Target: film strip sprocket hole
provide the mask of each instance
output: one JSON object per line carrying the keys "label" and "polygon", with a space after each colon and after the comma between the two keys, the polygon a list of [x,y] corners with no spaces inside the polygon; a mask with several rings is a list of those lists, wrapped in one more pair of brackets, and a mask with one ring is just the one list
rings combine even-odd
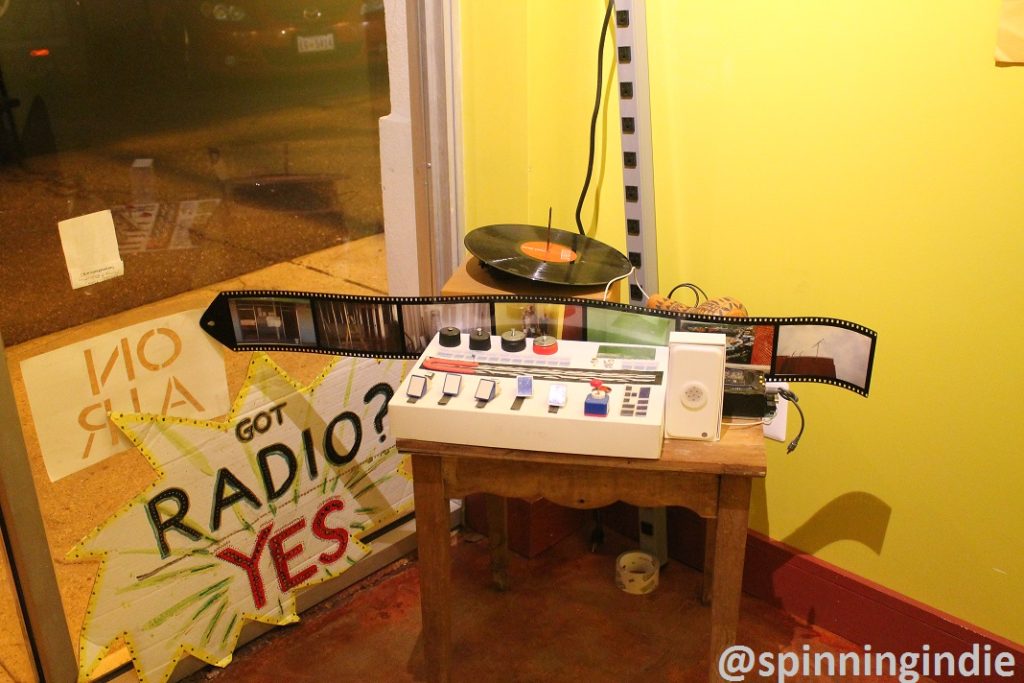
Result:
{"label": "film strip sprocket hole", "polygon": [[440,328],[452,325],[465,333],[481,328],[496,336],[511,329],[523,330],[528,337],[549,335],[562,339],[615,343],[665,345],[671,331],[715,332],[727,335],[727,363],[764,367],[769,380],[822,383],[843,387],[864,396],[869,392],[877,335],[873,330],[853,322],[823,317],[778,318],[768,317],[734,318],[683,314],[612,302],[554,297],[488,296],[432,297],[369,297],[316,293],[260,290],[220,292],[202,316],[201,325],[208,334],[233,351],[290,351],[379,358],[417,358]]}

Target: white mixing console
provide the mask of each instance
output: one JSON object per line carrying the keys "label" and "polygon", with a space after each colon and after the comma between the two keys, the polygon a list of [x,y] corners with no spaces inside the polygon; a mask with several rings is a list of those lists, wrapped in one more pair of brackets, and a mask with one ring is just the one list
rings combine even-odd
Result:
{"label": "white mixing console", "polygon": [[668,361],[667,347],[559,340],[546,336],[527,339],[517,330],[498,336],[479,330],[467,334],[449,326],[435,336],[390,401],[388,414],[395,437],[441,442],[529,450],[652,459],[660,458]]}

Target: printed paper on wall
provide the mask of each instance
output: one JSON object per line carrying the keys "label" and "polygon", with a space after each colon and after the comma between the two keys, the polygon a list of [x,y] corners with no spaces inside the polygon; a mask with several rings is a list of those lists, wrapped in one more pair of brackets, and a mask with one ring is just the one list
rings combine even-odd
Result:
{"label": "printed paper on wall", "polygon": [[1001,64],[1024,64],[1024,0],[1003,0],[999,24],[995,57],[997,62]]}

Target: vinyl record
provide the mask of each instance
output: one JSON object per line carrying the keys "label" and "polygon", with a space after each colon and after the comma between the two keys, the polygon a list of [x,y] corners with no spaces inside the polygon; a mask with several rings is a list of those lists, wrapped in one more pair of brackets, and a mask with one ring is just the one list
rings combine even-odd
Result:
{"label": "vinyl record", "polygon": [[534,280],[557,284],[587,286],[603,285],[613,279],[630,273],[631,265],[626,257],[608,245],[575,232],[530,225],[500,224],[482,227],[467,234],[464,241],[466,248],[483,263],[504,272]]}

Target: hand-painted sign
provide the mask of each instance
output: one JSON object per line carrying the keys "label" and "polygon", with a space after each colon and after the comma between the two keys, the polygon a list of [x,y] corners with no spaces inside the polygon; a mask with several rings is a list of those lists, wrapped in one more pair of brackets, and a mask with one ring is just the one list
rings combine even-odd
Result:
{"label": "hand-painted sign", "polygon": [[114,414],[113,419],[162,476],[69,553],[73,559],[103,559],[80,640],[80,672],[83,679],[92,672],[112,644],[120,638],[127,644],[141,681],[166,682],[179,659],[187,653],[221,667],[230,662],[244,619],[279,625],[296,621],[295,592],[339,575],[370,552],[358,537],[392,522],[412,509],[411,479],[386,425],[387,403],[400,381],[405,361],[344,358],[327,367],[309,387],[298,386],[264,354],[256,354],[251,362],[246,382],[225,422],[212,422],[150,414]]}

